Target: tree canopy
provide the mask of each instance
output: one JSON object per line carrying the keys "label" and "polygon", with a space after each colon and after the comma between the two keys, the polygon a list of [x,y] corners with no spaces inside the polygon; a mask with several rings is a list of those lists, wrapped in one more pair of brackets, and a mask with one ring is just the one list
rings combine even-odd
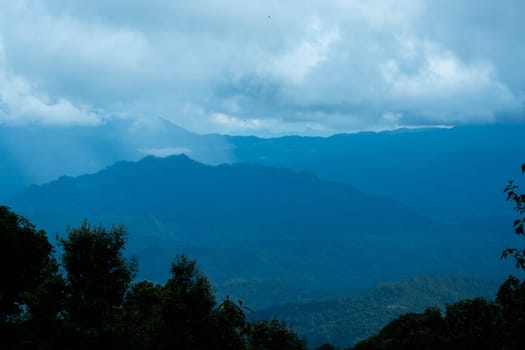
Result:
{"label": "tree canopy", "polygon": [[[240,301],[235,302],[228,297],[219,303],[207,278],[199,269],[196,262],[183,255],[176,255],[171,266],[169,279],[162,285],[148,281],[134,281],[138,268],[136,259],[124,256],[127,233],[123,226],[105,227],[84,222],[77,228],[68,229],[67,234],[57,240],[62,250],[58,260],[44,231],[38,230],[27,219],[0,205],[0,344],[2,349],[93,349],[99,347],[119,349],[231,349],[248,350],[307,349],[305,342],[286,324],[276,319],[270,320],[249,321],[246,313],[251,310]],[[424,312],[405,314],[389,323],[377,334],[356,344],[355,349],[525,349],[525,281],[510,275],[501,286],[494,302],[481,299],[464,300],[448,305],[445,311],[428,307]],[[525,237],[525,194],[519,193],[519,187],[512,180],[504,190],[519,216],[513,224],[515,234]],[[505,248],[501,258],[514,257],[518,270],[525,271],[525,248]],[[331,344],[325,344],[318,349],[332,349]]]}
{"label": "tree canopy", "polygon": [[[357,344],[355,349],[365,350],[376,349],[521,349],[525,348],[525,282],[517,277],[510,275],[500,287],[494,302],[481,299],[465,300],[447,306],[444,318],[439,310],[427,309],[424,313],[404,315],[386,325],[379,333]],[[511,180],[503,190],[507,195],[507,201],[514,202],[514,209],[520,216],[513,221],[514,233],[519,236],[525,236],[525,195],[519,191],[519,186]],[[525,271],[525,247],[504,249],[500,258],[513,257],[518,270]],[[520,168],[525,174],[525,163]]]}
{"label": "tree canopy", "polygon": [[217,304],[211,283],[198,268],[196,262],[183,255],[176,255],[171,267],[171,277],[162,285],[147,281],[134,281],[138,268],[137,260],[124,255],[127,234],[124,226],[114,226],[108,229],[100,225],[92,225],[85,220],[78,228],[70,228],[65,236],[57,238],[61,249],[60,259],[55,259],[55,252],[44,231],[39,231],[27,220],[5,207],[0,207],[0,269],[2,280],[0,287],[0,344],[2,349],[93,349],[98,347],[120,349],[236,349],[244,350],[305,349],[304,342],[282,322],[272,321],[248,322],[245,313],[249,308],[228,298]]}
{"label": "tree canopy", "polygon": [[28,301],[29,293],[33,291],[55,270],[56,264],[52,255],[53,249],[44,232],[38,230],[26,219],[14,213],[4,206],[0,206],[0,273],[2,281],[0,285],[0,322],[7,323],[13,322],[22,316],[22,312]]}

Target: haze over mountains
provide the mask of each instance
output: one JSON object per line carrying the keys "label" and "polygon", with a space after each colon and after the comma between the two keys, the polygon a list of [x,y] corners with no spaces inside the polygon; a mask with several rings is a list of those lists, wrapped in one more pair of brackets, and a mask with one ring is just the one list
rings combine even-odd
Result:
{"label": "haze over mountains", "polygon": [[345,184],[323,180],[313,174],[253,164],[207,166],[181,155],[163,158],[147,157],[138,162],[120,162],[98,173],[75,178],[63,177],[46,185],[30,187],[8,201],[13,208],[50,232],[64,232],[64,227],[78,225],[84,217],[95,222],[126,224],[130,232],[129,251],[138,255],[144,278],[160,281],[167,277],[166,268],[176,252],[186,252],[199,261],[214,283],[230,285],[240,280],[250,284],[268,280],[284,288],[301,288],[310,292],[322,290],[360,289],[371,287],[378,283],[412,276],[423,273],[468,275],[489,278],[501,277],[502,265],[494,262],[503,247],[497,234],[490,230],[439,222],[421,215],[407,206],[388,198],[369,195]]}
{"label": "haze over mountains", "polygon": [[[422,275],[463,276],[455,280],[429,280],[439,304],[456,300],[446,294],[453,290],[462,297],[489,296],[491,282],[473,282],[479,292],[461,283],[465,276],[501,282],[512,266],[497,259],[502,249],[515,244],[510,233],[513,214],[502,191],[508,179],[517,178],[525,147],[520,141],[525,125],[430,129],[336,135],[327,138],[305,137],[260,138],[194,134],[160,119],[156,125],[141,125],[115,121],[103,126],[77,129],[0,127],[2,186],[4,202],[48,232],[52,240],[56,232],[63,235],[67,226],[78,226],[84,218],[109,225],[124,224],[129,230],[128,253],[138,256],[141,278],[162,282],[168,275],[168,267],[175,254],[183,252],[195,259],[217,288],[218,295],[229,295],[243,300],[263,315],[274,314],[297,325],[313,344],[327,340],[342,344],[374,332],[384,323],[398,315],[388,306],[401,303],[412,293],[422,298],[420,302],[398,312],[417,311],[428,301],[419,285],[387,300],[385,306],[373,295],[361,297],[350,296],[381,283]],[[369,325],[370,314],[359,306],[365,301],[373,304],[377,323]],[[316,333],[303,322],[314,317],[324,333]],[[289,302],[299,302],[298,306],[264,309]],[[322,313],[332,307],[343,310],[341,315]],[[23,143],[28,139],[38,139],[38,143]]]}
{"label": "haze over mountains", "polygon": [[158,119],[143,121],[114,120],[106,124],[90,127],[69,127],[36,125],[23,127],[0,125],[0,195],[0,199],[4,199],[31,184],[41,184],[65,175],[76,176],[98,171],[121,160],[138,160],[148,154],[164,155],[175,153],[187,153],[197,160],[212,164],[216,164],[233,161],[227,150],[232,147],[223,141],[224,137],[219,135],[208,135],[204,136],[193,134],[168,122]]}
{"label": "haze over mountains", "polygon": [[505,198],[501,190],[510,178],[517,178],[525,149],[522,140],[525,124],[499,125],[460,127],[449,129],[404,129],[388,132],[347,134],[335,135],[329,138],[287,137],[278,139],[232,138],[235,145],[235,156],[238,161],[253,161],[300,170],[309,170],[326,179],[339,181],[350,184],[366,192],[393,198],[419,210],[423,215],[451,222],[473,223],[479,221],[485,224],[499,220],[498,225],[506,221],[510,212],[502,202]]}
{"label": "haze over mountains", "polygon": [[309,171],[324,179],[346,183],[368,193],[392,198],[420,211],[422,215],[450,222],[474,223],[478,221],[500,225],[508,221],[512,214],[503,203],[502,189],[508,180],[519,176],[519,166],[524,149],[521,136],[525,130],[525,124],[459,127],[451,129],[421,129],[374,133],[341,134],[326,138],[316,137],[288,137],[264,139],[253,137],[193,134],[162,119],[144,121],[113,120],[101,126],[68,128],[46,126],[18,127],[0,126],[0,199],[5,199],[31,184],[42,184],[64,175],[73,176],[96,172],[121,160],[138,160],[148,154],[160,156],[184,153],[195,160],[209,164],[248,162]]}
{"label": "haze over mountains", "polygon": [[[3,1],[0,13],[0,206],[10,220],[21,215],[46,232],[60,261],[60,236],[83,222],[124,225],[128,230],[125,255],[137,255],[140,267],[137,279],[163,283],[169,275],[169,267],[177,253],[186,253],[210,279],[219,303],[226,295],[245,304],[266,319],[276,315],[295,325],[314,347],[327,340],[342,348],[376,332],[394,317],[437,303],[440,307],[459,298],[494,297],[494,288],[516,270],[512,260],[499,259],[505,247],[521,263],[521,228],[519,220],[521,199],[503,191],[509,180],[524,183],[525,88],[524,1],[339,0],[312,2],[263,0],[244,3],[237,1],[45,1]],[[458,324],[432,314],[411,317],[409,341],[419,341],[411,329],[432,328],[420,322],[441,320],[434,339],[426,330],[421,338],[432,347],[442,343],[470,349],[465,340],[507,348],[517,337],[525,350],[524,320],[510,311],[525,310],[525,304],[511,294],[497,306],[477,303],[491,318],[482,332],[462,321],[485,321],[477,311],[463,313],[463,305],[449,315],[460,315]],[[114,333],[135,335],[124,340],[148,345],[145,335],[129,326],[150,327],[157,341],[158,318],[153,313],[152,322],[121,322],[122,310],[112,309],[108,328],[100,317],[85,334],[90,341],[107,329]],[[0,319],[17,322],[12,344],[40,340],[39,336],[22,337],[36,324],[30,307],[13,298],[12,308],[21,312],[2,318],[2,289],[0,284]],[[61,325],[73,296],[63,285],[56,300],[64,305],[48,314]],[[403,320],[365,345],[396,347],[388,332],[403,324]],[[166,293],[145,282],[159,302],[145,302],[164,313]],[[10,246],[3,243],[8,270],[23,263],[10,263]],[[85,260],[95,267],[93,256],[104,258],[99,247]],[[218,343],[205,331],[202,344]],[[165,327],[166,341],[175,341],[170,332],[176,327]],[[25,291],[14,295],[32,302]],[[492,336],[492,325],[505,325]],[[189,339],[201,336],[179,331]],[[86,283],[98,290],[101,282]],[[17,253],[21,262],[29,254]],[[129,305],[130,295],[120,297]]]}

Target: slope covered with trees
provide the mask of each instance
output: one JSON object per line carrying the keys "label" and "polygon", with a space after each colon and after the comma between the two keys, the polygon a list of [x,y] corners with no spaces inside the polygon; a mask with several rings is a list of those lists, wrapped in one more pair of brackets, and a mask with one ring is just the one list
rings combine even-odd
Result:
{"label": "slope covered with trees", "polygon": [[265,319],[276,317],[293,326],[296,331],[303,336],[312,348],[328,342],[340,348],[353,344],[376,333],[388,323],[404,314],[422,312],[429,307],[445,310],[447,305],[466,299],[480,297],[489,300],[494,299],[500,283],[496,282],[478,280],[462,277],[443,277],[421,276],[412,279],[387,283],[376,287],[369,292],[322,301],[317,301],[298,303],[292,303],[257,311],[250,317]]}
{"label": "slope covered with trees", "polygon": [[[170,277],[163,285],[147,281],[131,283],[137,271],[137,263],[134,258],[126,258],[123,253],[127,234],[122,226],[113,226],[109,231],[101,226],[92,226],[85,220],[79,228],[69,229],[67,236],[57,238],[61,252],[57,258],[53,247],[48,241],[45,232],[39,231],[26,219],[1,206],[0,211],[0,247],[2,282],[0,286],[0,336],[2,349],[91,349],[97,347],[108,347],[118,349],[171,349],[306,349],[306,343],[281,321],[248,321],[246,315],[250,308],[227,297],[218,305],[208,279],[197,269],[195,262],[180,254],[171,265]],[[525,282],[518,277],[510,276],[499,288],[494,302],[479,298],[463,300],[447,305],[443,315],[440,309],[429,307],[423,313],[406,313],[387,324],[379,333],[355,345],[354,349],[521,349],[525,344],[523,315],[525,311]],[[519,216],[514,222],[514,232],[521,238],[524,234],[525,194],[520,193],[518,186],[511,182],[505,189],[508,200],[514,203]],[[521,274],[525,269],[524,248],[505,248],[501,258],[512,257]],[[325,344],[318,349],[333,349],[333,345]]]}
{"label": "slope covered with trees", "polygon": [[509,212],[500,204],[503,197],[499,188],[515,175],[515,164],[520,164],[525,150],[523,139],[525,123],[510,125],[463,126],[446,129],[405,129],[383,132],[368,132],[335,135],[326,138],[293,136],[265,139],[253,137],[230,137],[236,161],[241,162],[255,162],[262,164],[283,167],[300,171],[310,171],[324,179],[350,184],[367,193],[390,197],[415,209],[427,216],[450,222],[464,223],[480,227],[491,225],[499,228],[510,220]]}
{"label": "slope covered with trees", "polygon": [[[447,306],[444,316],[438,309],[429,308],[422,313],[411,313],[403,315],[388,324],[377,334],[357,344],[354,349],[360,350],[391,349],[523,349],[525,345],[525,335],[523,331],[525,324],[525,280],[522,275],[525,270],[525,250],[522,246],[517,248],[507,248],[503,250],[502,258],[512,257],[522,278],[510,275],[503,283],[498,290],[495,301],[489,301],[477,298],[463,300]],[[522,239],[524,235],[525,211],[525,194],[519,192],[519,187],[511,180],[504,191],[507,195],[507,200],[514,203],[515,209],[519,216],[513,223],[515,234]],[[525,174],[525,163],[521,168]]]}
{"label": "slope covered with trees", "polygon": [[[442,223],[426,218],[394,200],[366,194],[348,185],[323,180],[309,173],[251,164],[209,166],[193,161],[184,155],[164,158],[147,157],[138,162],[121,162],[98,173],[74,178],[64,177],[45,185],[31,187],[8,202],[13,208],[50,232],[59,232],[68,225],[74,225],[85,217],[94,222],[125,224],[130,231],[129,250],[141,260],[141,276],[161,283],[167,278],[167,267],[174,251],[184,251],[196,258],[217,287],[228,286],[231,294],[246,300],[249,295],[239,293],[253,285],[269,284],[268,292],[284,291],[277,295],[262,295],[258,289],[258,300],[247,300],[258,308],[272,305],[276,302],[298,301],[294,291],[301,290],[310,295],[352,289],[368,289],[380,283],[423,274],[447,274],[479,276],[485,278],[498,278],[503,268],[482,258],[498,253],[499,238],[489,231]],[[237,291],[233,291],[237,281],[247,281]]]}
{"label": "slope covered with trees", "polygon": [[[392,198],[413,208],[425,215],[442,220],[472,224],[502,224],[508,220],[508,212],[498,204],[502,199],[499,189],[512,175],[516,165],[521,162],[525,147],[522,141],[525,124],[464,126],[447,129],[420,129],[333,135],[329,137],[293,137],[265,138],[193,134],[165,120],[148,118],[148,123],[133,123],[128,120],[111,120],[99,126],[69,128],[46,126],[19,127],[0,125],[0,201],[32,184],[42,184],[64,175],[75,176],[98,171],[118,161],[135,161],[147,154],[170,154],[185,153],[194,159],[208,164],[233,163],[255,163],[311,172],[323,179],[345,183],[368,193]],[[34,139],[40,142],[26,142]]]}
{"label": "slope covered with trees", "polygon": [[30,222],[4,207],[0,207],[0,256],[10,261],[2,261],[0,292],[0,348],[5,349],[188,349],[306,349],[305,343],[283,323],[277,320],[247,322],[245,312],[250,309],[228,298],[218,304],[208,280],[197,267],[195,262],[182,255],[177,256],[171,266],[170,278],[162,285],[146,281],[132,282],[137,270],[136,260],[123,257],[123,250],[126,240],[126,231],[120,226],[109,229],[84,222],[80,227],[70,229],[68,235],[59,239],[62,252],[57,260],[43,230],[38,232]]}

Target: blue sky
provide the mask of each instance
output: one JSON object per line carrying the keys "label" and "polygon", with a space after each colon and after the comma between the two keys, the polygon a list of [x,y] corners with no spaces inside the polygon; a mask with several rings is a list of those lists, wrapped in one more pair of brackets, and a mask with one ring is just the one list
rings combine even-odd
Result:
{"label": "blue sky", "polygon": [[237,134],[273,135],[292,133],[325,135],[333,133],[420,126],[502,122],[524,119],[525,93],[525,1],[416,0],[234,1],[229,0],[147,1],[0,0],[0,123],[6,125],[50,124],[55,125],[99,125],[115,118],[128,118],[143,124],[160,116],[192,131]]}

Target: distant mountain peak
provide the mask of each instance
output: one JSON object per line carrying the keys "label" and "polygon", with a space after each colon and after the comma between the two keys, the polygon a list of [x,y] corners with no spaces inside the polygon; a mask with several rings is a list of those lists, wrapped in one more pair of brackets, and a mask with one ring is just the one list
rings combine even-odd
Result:
{"label": "distant mountain peak", "polygon": [[141,159],[138,163],[145,162],[157,161],[161,161],[163,160],[168,162],[179,161],[181,162],[184,161],[195,163],[199,163],[198,162],[190,158],[187,154],[183,153],[179,153],[181,154],[168,155],[170,156],[162,157],[154,155],[148,155]]}

